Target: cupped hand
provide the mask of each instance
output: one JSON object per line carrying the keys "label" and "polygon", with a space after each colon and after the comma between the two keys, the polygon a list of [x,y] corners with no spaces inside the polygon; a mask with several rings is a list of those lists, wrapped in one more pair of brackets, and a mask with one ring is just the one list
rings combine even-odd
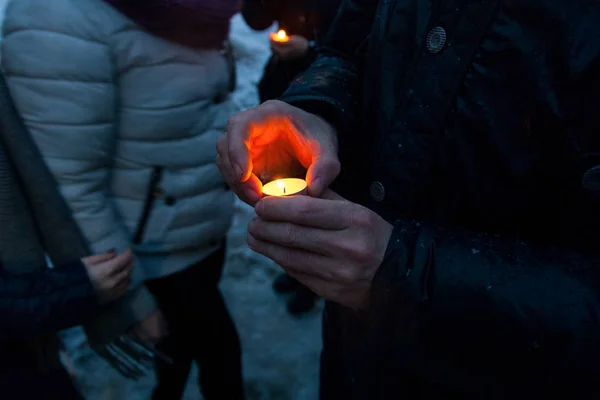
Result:
{"label": "cupped hand", "polygon": [[255,204],[262,198],[262,184],[277,178],[297,176],[307,170],[306,176],[309,194],[313,196],[320,196],[340,172],[340,165],[337,154],[338,145],[335,129],[322,118],[280,101],[272,100],[254,108],[234,115],[229,120],[226,133],[217,143],[217,164],[226,181],[232,189],[242,200],[251,205]]}
{"label": "cupped hand", "polygon": [[262,199],[255,207],[257,217],[249,225],[248,243],[251,249],[273,260],[291,275],[315,292],[327,299],[356,310],[362,310],[368,307],[373,278],[382,263],[393,228],[390,224],[369,209],[347,201],[328,189],[323,198],[313,198],[306,196],[287,198],[270,197]]}

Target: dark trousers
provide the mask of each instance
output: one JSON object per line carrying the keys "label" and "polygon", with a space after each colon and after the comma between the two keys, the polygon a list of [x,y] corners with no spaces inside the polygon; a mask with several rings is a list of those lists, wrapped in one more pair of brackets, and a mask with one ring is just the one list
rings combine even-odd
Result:
{"label": "dark trousers", "polygon": [[159,279],[147,281],[148,287],[155,297],[169,325],[170,335],[158,345],[158,349],[172,358],[173,364],[157,361],[156,370],[158,383],[153,396],[153,400],[176,400],[182,397],[190,370],[192,361],[196,361],[199,368],[199,382],[202,393],[207,400],[224,399],[243,399],[243,388],[240,341],[235,327],[218,286],[225,257],[225,249],[216,252],[200,263],[192,266],[181,272]]}

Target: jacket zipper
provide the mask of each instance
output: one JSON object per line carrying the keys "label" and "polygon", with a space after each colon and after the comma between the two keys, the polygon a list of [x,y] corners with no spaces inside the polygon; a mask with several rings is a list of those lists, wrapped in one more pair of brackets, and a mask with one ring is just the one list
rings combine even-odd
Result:
{"label": "jacket zipper", "polygon": [[147,190],[143,209],[141,218],[137,226],[133,240],[134,244],[141,244],[146,228],[147,223],[149,219],[154,203],[157,197],[155,194],[162,176],[163,168],[161,167],[154,167]]}

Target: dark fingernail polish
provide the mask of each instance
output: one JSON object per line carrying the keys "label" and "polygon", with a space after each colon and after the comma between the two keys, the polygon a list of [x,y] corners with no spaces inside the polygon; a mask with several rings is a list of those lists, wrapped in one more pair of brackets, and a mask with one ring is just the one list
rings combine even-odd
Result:
{"label": "dark fingernail polish", "polygon": [[116,248],[112,248],[108,250],[107,249],[106,254],[115,253],[117,252]]}

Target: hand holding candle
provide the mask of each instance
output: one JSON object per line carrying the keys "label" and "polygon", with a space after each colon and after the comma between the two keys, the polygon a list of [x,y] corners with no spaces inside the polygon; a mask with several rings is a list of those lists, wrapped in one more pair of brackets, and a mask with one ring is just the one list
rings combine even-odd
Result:
{"label": "hand holding candle", "polygon": [[328,190],[321,199],[307,196],[294,196],[289,198],[275,197],[265,197],[255,207],[257,217],[250,223],[248,242],[251,249],[271,259],[284,268],[287,272],[316,293],[327,299],[357,310],[368,308],[372,280],[383,261],[385,252],[392,233],[393,227],[375,213],[359,205],[347,201]]}
{"label": "hand holding candle", "polygon": [[274,55],[283,60],[291,60],[300,58],[305,56],[309,49],[309,41],[301,35],[292,35],[288,36],[284,30],[281,30],[276,33],[272,32],[270,36],[271,44],[271,49]]}
{"label": "hand holding candle", "polygon": [[256,204],[263,196],[263,182],[269,182],[279,177],[296,176],[298,165],[307,171],[306,179],[308,195],[319,197],[340,172],[340,165],[337,156],[337,138],[334,128],[319,117],[279,101],[269,101],[258,107],[234,115],[229,121],[226,133],[217,143],[217,164],[226,181],[237,195],[244,201],[251,205]]}

